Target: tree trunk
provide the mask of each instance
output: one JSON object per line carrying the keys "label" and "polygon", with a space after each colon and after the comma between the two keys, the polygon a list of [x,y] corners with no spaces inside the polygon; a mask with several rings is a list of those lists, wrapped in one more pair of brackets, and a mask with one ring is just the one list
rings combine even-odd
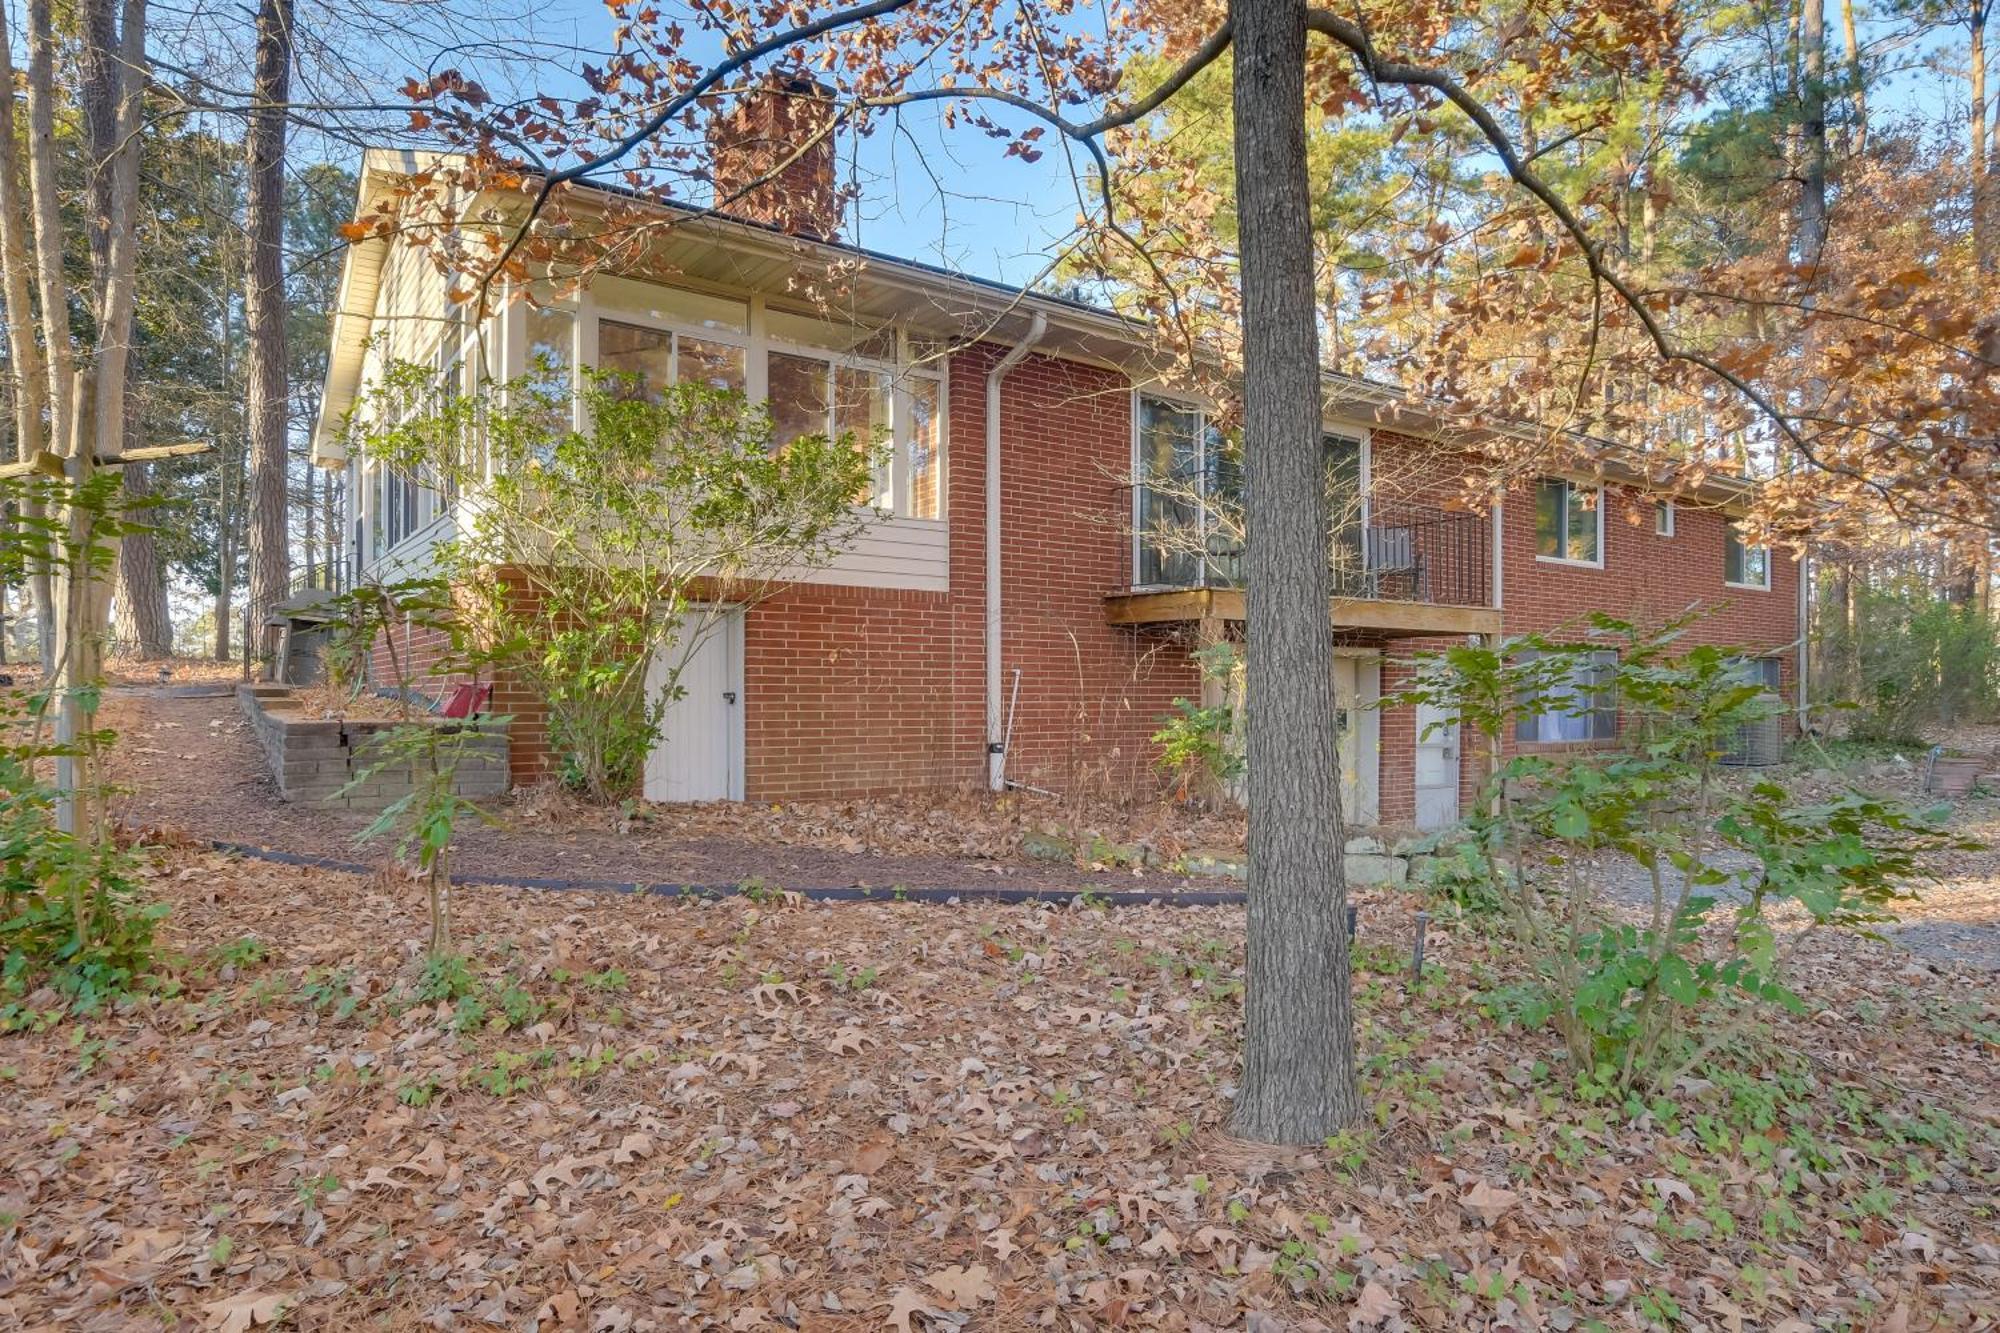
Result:
{"label": "tree trunk", "polygon": [[1969,116],[1972,192],[1972,224],[1976,261],[1981,272],[1992,272],[1996,266],[1996,253],[2000,251],[2000,242],[1995,236],[1993,177],[1987,158],[1987,102],[1984,40],[1989,0],[1971,0],[1967,10],[1970,99]]}
{"label": "tree trunk", "polygon": [[[32,245],[43,338],[47,412],[46,437],[52,452],[66,453],[73,444],[75,361],[68,315],[68,289],[63,264],[60,181],[57,173],[54,137],[55,104],[59,95],[54,84],[54,39],[50,0],[29,0],[28,73],[26,84]],[[47,620],[41,630],[42,669],[49,679],[56,672],[64,597],[51,581]]]}
{"label": "tree trunk", "polygon": [[253,108],[245,138],[248,187],[246,217],[249,263],[246,291],[246,401],[250,492],[247,517],[250,593],[244,633],[246,648],[254,650],[266,613],[284,599],[289,586],[287,415],[287,356],[283,250],[286,118],[293,45],[293,0],[261,0],[258,10]]}
{"label": "tree trunk", "polygon": [[[87,0],[83,14],[85,41],[80,49],[81,99],[93,171],[89,183],[90,212],[86,231],[93,266],[93,303],[102,341],[99,350],[99,384],[111,386],[98,411],[116,410],[123,429],[103,432],[98,443],[99,452],[126,451],[140,444],[143,433],[137,399],[128,388],[136,373],[136,359],[130,349],[133,312],[137,194],[136,116],[139,82],[127,82],[127,70],[143,36],[143,7],[128,4],[121,34],[113,0]],[[156,660],[171,654],[172,634],[165,587],[154,537],[141,514],[139,527],[119,539],[113,604],[117,615],[116,639],[142,660]],[[127,467],[122,486],[127,499],[143,499],[152,489],[146,464]]]}
{"label": "tree trunk", "polygon": [[1816,266],[1822,255],[1826,241],[1828,148],[1826,130],[1826,105],[1824,0],[1801,0],[1800,37],[1802,52],[1802,82],[1803,184],[1798,223],[1798,260],[1803,265]]}
{"label": "tree trunk", "polygon": [[[115,605],[118,614],[115,637],[140,661],[157,661],[173,655],[173,631],[164,574],[151,532],[128,533],[119,546]],[[149,466],[140,464],[125,467],[122,485],[128,501],[142,501],[152,492]],[[152,518],[141,511],[137,521],[147,523]]]}
{"label": "tree trunk", "polygon": [[232,542],[235,517],[233,499],[235,492],[230,473],[228,454],[225,448],[218,467],[217,526],[218,530],[216,592],[213,609],[214,629],[214,656],[219,663],[231,660],[231,631],[230,624],[234,585],[235,550]]}
{"label": "tree trunk", "polygon": [[1851,154],[1858,158],[1864,154],[1867,146],[1868,118],[1864,68],[1858,36],[1854,0],[1841,0],[1841,15],[1855,128],[1851,144]]}
{"label": "tree trunk", "polygon": [[1242,260],[1244,449],[1246,489],[1248,896],[1244,1068],[1232,1118],[1232,1130],[1248,1139],[1298,1144],[1316,1143],[1358,1120],[1362,1112],[1354,1072],[1342,828],[1337,772],[1329,536],[1304,121],[1305,0],[1232,0],[1235,37],[1233,84],[1235,162]]}
{"label": "tree trunk", "polygon": [[[8,313],[7,328],[17,460],[28,461],[37,449],[52,447],[44,432],[48,401],[48,374],[41,347],[35,338],[27,200],[19,155],[13,97],[0,98],[0,274]],[[46,667],[53,652],[53,587],[49,571],[44,567],[30,570],[28,580],[40,650],[38,656]],[[0,87],[15,87],[11,35],[4,6],[0,6]],[[41,515],[39,502],[22,501],[21,516],[33,520]],[[14,626],[0,627],[1,635]]]}

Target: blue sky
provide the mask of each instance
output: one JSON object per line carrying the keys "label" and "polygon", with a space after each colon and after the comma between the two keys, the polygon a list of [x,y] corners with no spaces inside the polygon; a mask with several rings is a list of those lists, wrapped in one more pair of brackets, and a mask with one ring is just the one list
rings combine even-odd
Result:
{"label": "blue sky", "polygon": [[[1022,284],[1038,277],[1060,240],[1070,234],[1080,205],[1074,178],[1059,145],[1051,145],[1036,164],[1002,154],[1003,144],[976,133],[942,130],[939,107],[906,109],[897,126],[880,128],[868,138],[844,137],[840,169],[860,186],[861,204],[846,239],[877,250],[949,266],[973,274]],[[613,22],[601,0],[497,0],[521,8],[514,14],[488,10],[463,30],[462,45],[432,64],[460,64],[499,93],[537,90],[570,97],[584,94],[576,67],[610,47]],[[1949,65],[1962,65],[1961,37],[1941,34],[1894,49],[1871,92],[1876,115],[1956,113],[1966,85],[1934,64],[1941,53]],[[397,67],[398,50],[383,50],[380,71],[385,93],[415,69]],[[1863,41],[1874,42],[1888,35],[1888,26],[1862,5]],[[1101,23],[1101,10],[1085,3],[1068,25]],[[1829,34],[1829,57],[1837,63],[1843,55],[1837,30]],[[686,6],[663,0],[660,7],[670,13]],[[484,58],[493,50],[505,50],[505,59]],[[541,53],[538,59],[520,59],[522,51]]]}
{"label": "blue sky", "polygon": [[[843,136],[839,169],[862,187],[859,211],[844,238],[871,249],[951,267],[970,274],[1020,283],[1034,279],[1046,265],[1053,246],[1072,231],[1079,204],[1071,174],[1059,151],[1048,151],[1037,164],[1002,155],[1004,144],[981,135],[942,130],[940,106],[906,108],[895,127],[883,127],[866,138]],[[488,66],[471,56],[465,62],[483,81],[571,96],[583,95],[583,85],[574,77],[575,49],[601,52],[609,48],[613,23],[601,0],[552,0],[521,15],[514,34],[551,53],[545,61]],[[681,7],[668,1],[660,7],[669,12]]]}

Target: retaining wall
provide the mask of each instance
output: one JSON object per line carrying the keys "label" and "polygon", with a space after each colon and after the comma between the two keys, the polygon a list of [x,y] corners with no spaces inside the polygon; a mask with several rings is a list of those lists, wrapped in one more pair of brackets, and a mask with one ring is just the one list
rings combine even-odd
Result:
{"label": "retaining wall", "polygon": [[[412,790],[412,774],[409,766],[385,766],[350,788],[349,784],[372,766],[371,751],[381,737],[403,723],[381,720],[307,718],[300,712],[296,699],[285,687],[266,684],[238,685],[238,701],[251,724],[284,800],[328,803],[356,809],[379,810]],[[454,790],[471,799],[499,797],[508,789],[508,736],[504,722],[434,719],[428,724],[458,731],[470,728],[479,734],[467,740],[455,775]]]}

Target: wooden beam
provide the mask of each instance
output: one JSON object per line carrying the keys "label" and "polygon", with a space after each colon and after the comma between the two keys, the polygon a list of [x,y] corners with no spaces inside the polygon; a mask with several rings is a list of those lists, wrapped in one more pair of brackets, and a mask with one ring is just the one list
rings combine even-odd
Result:
{"label": "wooden beam", "polygon": [[99,456],[96,461],[99,466],[118,466],[177,457],[197,455],[213,451],[215,447],[212,443],[199,441],[185,441],[166,445],[148,446],[128,450],[120,454]]}
{"label": "wooden beam", "polygon": [[36,450],[30,460],[0,464],[0,480],[19,478],[39,474],[60,480],[66,477],[65,463],[61,457],[46,450]]}
{"label": "wooden beam", "polygon": [[[1432,605],[1423,603],[1335,597],[1329,609],[1335,628],[1376,633],[1389,637],[1449,637],[1474,634],[1495,635],[1501,633],[1501,612],[1493,608]],[[1246,616],[1242,589],[1216,588],[1113,593],[1105,598],[1107,623],[1126,626],[1192,622],[1242,622]]]}
{"label": "wooden beam", "polygon": [[1199,621],[1209,616],[1214,589],[1186,589],[1156,592],[1116,593],[1106,597],[1106,621],[1113,625],[1137,625]]}
{"label": "wooden beam", "polygon": [[1501,611],[1491,608],[1432,605],[1423,603],[1345,598],[1334,598],[1332,605],[1333,620],[1336,628],[1379,632],[1391,637],[1452,636],[1475,634],[1499,634],[1501,630]]}

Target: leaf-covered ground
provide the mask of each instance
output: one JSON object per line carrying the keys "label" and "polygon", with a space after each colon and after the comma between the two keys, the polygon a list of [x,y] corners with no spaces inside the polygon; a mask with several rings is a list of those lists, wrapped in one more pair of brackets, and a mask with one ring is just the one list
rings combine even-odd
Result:
{"label": "leaf-covered ground", "polygon": [[1364,895],[1356,994],[1373,1126],[1327,1147],[1285,1152],[1233,1142],[1223,1130],[1237,1047],[1240,911],[722,902],[468,889],[457,904],[470,970],[428,980],[461,998],[419,1001],[422,903],[413,885],[178,854],[151,881],[173,907],[165,937],[187,956],[174,997],[0,1041],[0,1327],[364,1328],[1101,1329],[1308,1328],[1907,1328],[1988,1326],[2000,1313],[1995,1187],[2000,1177],[2000,1014],[1988,982],[1865,941],[1805,946],[1798,957],[1814,1013],[1777,1022],[1755,1055],[1704,1069],[1673,1110],[1579,1104],[1547,1034],[1503,1028],[1481,1011],[1506,951],[1434,924],[1424,986],[1405,992],[1413,899]]}

